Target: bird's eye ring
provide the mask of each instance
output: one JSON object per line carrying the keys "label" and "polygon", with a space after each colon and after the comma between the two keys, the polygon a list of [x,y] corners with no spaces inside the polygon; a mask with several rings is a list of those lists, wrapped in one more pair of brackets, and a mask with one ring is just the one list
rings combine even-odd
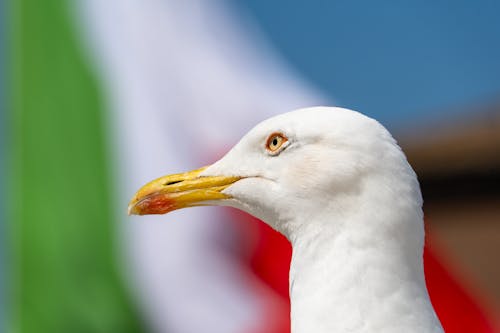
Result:
{"label": "bird's eye ring", "polygon": [[271,155],[275,155],[279,153],[283,149],[285,148],[288,142],[288,138],[283,134],[281,133],[272,133],[268,138],[266,142],[266,149]]}

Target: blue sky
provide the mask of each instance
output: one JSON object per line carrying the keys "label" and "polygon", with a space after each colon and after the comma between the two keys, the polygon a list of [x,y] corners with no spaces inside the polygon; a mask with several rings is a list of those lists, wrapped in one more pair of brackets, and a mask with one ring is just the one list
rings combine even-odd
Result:
{"label": "blue sky", "polygon": [[242,8],[248,10],[281,55],[307,79],[334,99],[338,104],[359,110],[393,126],[438,120],[463,111],[463,107],[477,105],[500,100],[500,1],[431,1],[331,1],[323,0],[302,1],[232,0]]}

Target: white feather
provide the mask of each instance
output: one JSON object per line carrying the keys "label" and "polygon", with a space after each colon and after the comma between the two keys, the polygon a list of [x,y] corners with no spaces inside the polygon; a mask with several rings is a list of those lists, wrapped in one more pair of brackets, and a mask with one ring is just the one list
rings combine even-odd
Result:
{"label": "white feather", "polygon": [[[206,170],[203,175],[234,175],[246,177],[224,190],[234,198],[222,203],[244,210],[263,220],[288,238],[294,247],[290,273],[290,282],[292,333],[349,332],[442,332],[442,328],[430,302],[425,283],[422,257],[424,238],[422,199],[417,178],[398,145],[385,128],[376,121],[357,112],[339,108],[316,107],[294,111],[266,120],[255,127],[224,157]],[[288,136],[289,144],[280,154],[273,156],[266,151],[265,144],[269,134],[280,132]]]}

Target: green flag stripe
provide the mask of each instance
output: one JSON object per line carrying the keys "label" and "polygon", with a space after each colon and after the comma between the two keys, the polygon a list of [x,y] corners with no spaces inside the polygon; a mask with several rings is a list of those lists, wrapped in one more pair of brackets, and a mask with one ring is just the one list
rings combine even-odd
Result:
{"label": "green flag stripe", "polygon": [[14,261],[13,272],[14,289],[12,313],[13,332],[104,332],[139,332],[140,328],[135,312],[128,299],[119,276],[114,253],[113,221],[109,162],[104,143],[103,105],[97,83],[86,64],[72,24],[68,3],[62,0],[11,0],[14,17],[13,27],[14,55],[14,105],[11,116],[14,127],[10,192],[12,196],[12,224]]}
{"label": "green flag stripe", "polygon": [[5,205],[5,156],[4,156],[6,136],[5,111],[7,105],[6,96],[6,77],[5,73],[6,55],[5,29],[7,28],[7,21],[8,17],[6,14],[5,2],[0,0],[0,331],[5,333],[6,329],[5,316],[6,311],[5,302],[6,297],[5,264],[5,254],[7,238],[5,220],[6,220]]}

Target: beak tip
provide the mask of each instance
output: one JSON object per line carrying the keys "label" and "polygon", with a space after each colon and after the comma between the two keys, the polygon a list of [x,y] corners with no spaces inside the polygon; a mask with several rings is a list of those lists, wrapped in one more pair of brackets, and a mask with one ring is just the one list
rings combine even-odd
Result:
{"label": "beak tip", "polygon": [[131,203],[130,203],[127,208],[127,214],[128,216],[135,215],[140,215],[135,204]]}

